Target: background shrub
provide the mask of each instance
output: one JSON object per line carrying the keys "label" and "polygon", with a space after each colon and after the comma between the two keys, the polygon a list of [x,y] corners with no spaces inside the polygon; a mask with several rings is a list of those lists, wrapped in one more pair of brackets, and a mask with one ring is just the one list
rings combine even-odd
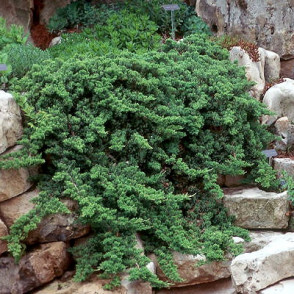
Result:
{"label": "background shrub", "polygon": [[135,246],[135,234],[139,233],[144,241],[146,253],[154,252],[158,257],[161,268],[170,280],[181,280],[172,262],[171,252],[175,250],[186,254],[204,254],[208,260],[222,260],[228,251],[234,254],[240,253],[240,245],[234,244],[232,236],[246,237],[244,230],[234,227],[219,199],[223,192],[216,182],[219,174],[245,174],[266,188],[276,178],[261,151],[272,137],[258,121],[261,115],[268,113],[265,107],[247,94],[251,84],[246,81],[244,70],[229,62],[227,51],[207,40],[205,36],[193,35],[178,43],[168,40],[161,52],[151,52],[141,55],[124,52],[117,56],[112,54],[94,58],[81,57],[64,61],[50,60],[41,66],[36,65],[25,77],[15,84],[14,90],[25,95],[15,95],[27,117],[28,124],[21,143],[25,147],[16,154],[14,160],[4,156],[0,162],[2,168],[17,167],[44,163],[38,184],[42,194],[35,200],[36,206],[32,212],[20,219],[12,226],[8,238],[10,251],[19,259],[23,251],[22,241],[30,228],[34,228],[44,215],[66,210],[58,200],[66,196],[78,202],[79,221],[92,227],[93,237],[78,250],[76,280],[83,280],[96,269],[117,281],[116,275],[130,267],[130,279],[141,279],[150,281],[155,287],[164,285],[144,267],[149,262]]}

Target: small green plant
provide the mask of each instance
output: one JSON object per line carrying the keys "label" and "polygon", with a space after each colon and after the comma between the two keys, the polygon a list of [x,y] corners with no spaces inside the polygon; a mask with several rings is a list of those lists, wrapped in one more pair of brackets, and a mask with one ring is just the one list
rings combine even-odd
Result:
{"label": "small green plant", "polygon": [[197,16],[195,12],[195,8],[191,6],[187,6],[185,15],[183,23],[181,27],[181,31],[183,32],[184,36],[189,36],[187,35],[198,33],[205,34],[209,36],[212,35],[211,31],[209,27],[202,19]]}
{"label": "small green plant", "polygon": [[13,23],[10,27],[7,26],[6,21],[4,18],[0,17],[0,52],[6,45],[11,44],[23,44],[27,43],[28,35],[29,34],[25,35],[23,26],[14,25]]}
{"label": "small green plant", "polygon": [[6,46],[2,51],[7,57],[6,61],[10,66],[10,72],[6,75],[10,78],[22,78],[27,72],[31,70],[32,66],[35,64],[40,64],[44,61],[50,59],[51,57],[48,51],[44,51],[30,44],[26,45],[18,44],[12,44]]}
{"label": "small green plant", "polygon": [[5,64],[7,68],[8,69],[4,71],[0,71],[0,89],[5,89],[8,82],[8,78],[12,71],[12,67],[11,66],[8,62],[8,55],[5,53],[1,51],[0,52],[0,64]]}

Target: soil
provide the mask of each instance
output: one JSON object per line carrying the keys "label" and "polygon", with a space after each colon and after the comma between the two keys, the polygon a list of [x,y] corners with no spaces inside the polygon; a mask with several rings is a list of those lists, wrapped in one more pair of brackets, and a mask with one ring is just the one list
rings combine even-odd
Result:
{"label": "soil", "polygon": [[36,47],[38,47],[44,50],[49,47],[49,45],[51,41],[57,35],[49,33],[47,29],[44,25],[40,24],[36,24],[38,25],[33,25],[31,29],[31,36]]}

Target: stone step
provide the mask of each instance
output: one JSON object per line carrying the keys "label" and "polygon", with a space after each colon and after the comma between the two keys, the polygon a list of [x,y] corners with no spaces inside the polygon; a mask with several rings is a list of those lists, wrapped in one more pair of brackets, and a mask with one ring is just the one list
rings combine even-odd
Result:
{"label": "stone step", "polygon": [[249,229],[284,229],[288,227],[289,217],[287,213],[289,210],[289,203],[287,191],[282,193],[266,192],[255,187],[253,188],[248,188],[232,188],[224,189],[224,196],[223,201],[226,208],[227,208],[230,215],[234,215],[236,218],[235,224],[238,226]]}
{"label": "stone step", "polygon": [[238,293],[254,294],[263,289],[281,280],[294,276],[294,233],[288,233],[276,238],[263,248],[255,252],[242,254],[233,259],[231,266],[232,279]]}
{"label": "stone step", "polygon": [[278,176],[281,177],[283,172],[285,172],[290,176],[294,177],[294,160],[290,158],[274,158],[273,161],[273,166],[276,171],[277,169]]}

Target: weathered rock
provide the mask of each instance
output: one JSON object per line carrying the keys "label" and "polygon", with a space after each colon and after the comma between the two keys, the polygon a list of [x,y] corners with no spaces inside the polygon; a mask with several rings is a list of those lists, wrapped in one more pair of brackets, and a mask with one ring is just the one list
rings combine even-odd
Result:
{"label": "weathered rock", "polygon": [[281,77],[286,78],[294,79],[294,58],[286,60],[281,60],[281,69],[280,73]]}
{"label": "weathered rock", "polygon": [[[90,226],[83,226],[76,223],[76,217],[74,213],[70,214],[56,214],[50,215],[44,218],[40,224],[38,225],[37,229],[30,232],[25,242],[28,244],[41,243],[60,241],[67,241],[73,239],[78,238],[87,234],[90,230]],[[30,211],[35,205],[30,201],[34,198],[38,196],[38,190],[33,190],[35,191],[28,192],[1,203],[0,204],[0,213],[2,216],[4,221],[7,225],[9,227],[14,223],[16,219]],[[70,208],[72,208],[74,200],[67,200],[66,205]]]}
{"label": "weathered rock", "polygon": [[20,25],[24,27],[25,31],[28,32],[30,27],[31,23],[33,4],[34,0],[1,0],[0,3],[0,16],[6,19],[9,25],[14,24]]}
{"label": "weathered rock", "polygon": [[5,92],[0,89],[0,153],[3,153],[7,148],[15,145],[17,141],[22,135],[22,122],[20,110],[19,106],[16,103],[11,94]]}
{"label": "weathered rock", "polygon": [[265,82],[264,72],[265,64],[265,52],[266,51],[261,48],[259,48],[260,61],[254,62],[250,57],[248,53],[240,47],[236,46],[237,47],[233,47],[230,51],[230,60],[233,61],[237,60],[239,66],[244,66],[247,79],[256,83],[250,90],[250,94],[257,99],[259,99],[264,90]]}
{"label": "weathered rock", "polygon": [[61,276],[68,267],[70,262],[69,254],[67,252],[67,247],[65,243],[61,242],[55,242],[42,245],[25,256],[21,259],[18,265],[15,265],[13,258],[8,257],[0,258],[0,285],[1,293],[26,293],[38,287],[51,281],[55,278]]}
{"label": "weathered rock", "polygon": [[264,70],[264,74],[265,80],[267,82],[275,81],[273,80],[279,79],[280,75],[281,64],[280,63],[280,56],[276,53],[272,51],[266,50],[262,48],[259,49],[264,51],[265,61]]}
{"label": "weathered rock", "polygon": [[280,237],[284,235],[284,234],[280,232],[268,231],[250,231],[249,236],[250,234],[251,241],[243,243],[244,245],[244,252],[246,253],[250,253],[256,251],[257,251],[263,248],[271,242]]}
{"label": "weathered rock", "polygon": [[[8,235],[8,230],[4,222],[0,219],[0,238],[5,236]],[[0,255],[5,252],[7,251],[7,242],[5,241],[0,239]]]}
{"label": "weathered rock", "polygon": [[270,125],[274,123],[278,118],[283,117],[288,117],[289,121],[294,121],[294,80],[286,78],[282,83],[277,84],[272,87],[266,92],[262,102],[267,106],[267,108],[276,114],[272,116],[263,116],[263,123]]}
{"label": "weathered rock", "polygon": [[[71,280],[64,282],[59,281],[55,281],[52,283],[46,286],[42,289],[33,293],[35,294],[73,294],[71,293],[80,294],[117,294],[129,294],[123,286],[111,292],[103,289],[103,286],[110,280],[102,280],[97,278],[93,276],[93,277],[86,281],[81,283],[76,283]],[[138,294],[140,293],[135,293]]]}
{"label": "weathered rock", "polygon": [[214,282],[203,284],[191,286],[183,287],[179,290],[178,288],[167,289],[163,289],[156,292],[156,294],[235,294],[236,292],[234,287],[233,287],[231,279],[223,279]]}
{"label": "weathered rock", "polygon": [[[11,169],[5,170],[0,170],[0,207],[2,202],[9,199],[19,195],[25,192],[31,188],[33,184],[29,181],[29,177],[37,173],[37,167],[32,167],[30,168]],[[11,154],[21,148],[21,146],[16,146],[13,148],[8,150],[3,154]]]}
{"label": "weathered rock", "polygon": [[128,276],[126,275],[122,280],[121,284],[122,286],[125,290],[127,294],[152,294],[152,288],[150,284],[151,283],[139,281],[130,281],[128,280]]}
{"label": "weathered rock", "polygon": [[49,23],[49,19],[53,16],[57,9],[65,6],[70,3],[70,0],[44,0],[43,3],[43,7],[40,12],[40,23],[44,25],[48,24]]}
{"label": "weathered rock", "polygon": [[261,290],[259,294],[293,294],[294,292],[294,279],[292,278],[293,279],[289,279],[281,281],[278,283],[263,290]]}
{"label": "weathered rock", "polygon": [[282,117],[278,119],[277,120],[274,125],[276,134],[281,137],[281,140],[276,141],[275,144],[275,149],[285,151],[289,148],[294,144],[294,126],[289,120],[287,117]]}
{"label": "weathered rock", "polygon": [[243,189],[233,188],[224,189],[225,195],[223,199],[224,204],[227,208],[230,215],[236,215],[236,225],[244,228],[253,229],[278,229],[287,228],[289,218],[286,214],[289,210],[289,205],[287,192],[280,193],[266,192],[256,188],[245,188]]}
{"label": "weathered rock", "polygon": [[255,293],[260,290],[281,280],[290,277],[294,275],[294,233],[289,233],[277,238],[262,249],[251,253],[247,253],[239,255],[232,261],[231,268],[233,282],[237,290],[241,293]]}
{"label": "weathered rock", "polygon": [[[182,254],[178,252],[174,252],[173,255],[174,263],[176,264],[179,274],[184,281],[175,283],[172,287],[180,287],[205,283],[212,282],[221,279],[230,277],[230,270],[229,272],[230,261],[214,262],[208,263],[200,266],[196,266],[199,261],[203,261],[205,258],[199,255],[195,256],[191,255]],[[157,263],[157,260],[151,255],[152,260],[156,263],[157,272],[156,272],[160,279],[165,281],[167,280]]]}
{"label": "weathered rock", "polygon": [[266,0],[251,1],[247,0],[234,1],[214,0],[197,0],[196,5],[196,12],[211,28],[217,35],[230,34],[234,36],[239,36],[245,40],[256,42],[258,46],[262,47],[275,52],[280,56],[285,55],[294,55],[294,38],[293,5],[293,0],[278,1]]}
{"label": "weathered rock", "polygon": [[273,161],[273,165],[275,170],[277,170],[278,174],[278,176],[282,176],[283,171],[288,172],[286,173],[294,178],[294,160],[289,158],[274,158]]}

